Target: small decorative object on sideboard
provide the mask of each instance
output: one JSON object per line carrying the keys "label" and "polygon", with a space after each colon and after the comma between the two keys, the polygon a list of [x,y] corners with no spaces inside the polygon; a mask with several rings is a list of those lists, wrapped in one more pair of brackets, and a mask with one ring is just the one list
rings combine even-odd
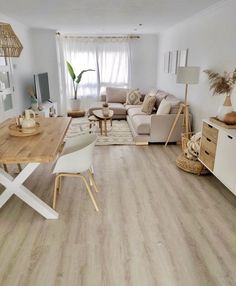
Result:
{"label": "small decorative object on sideboard", "polygon": [[226,72],[225,72],[221,75],[212,71],[208,70],[203,71],[207,73],[210,84],[210,90],[213,90],[213,95],[220,94],[226,94],[226,97],[223,106],[220,106],[218,110],[217,118],[222,121],[224,121],[225,117],[226,114],[230,113],[234,110],[233,109],[231,101],[231,95],[233,90],[236,83],[236,68],[232,73]]}
{"label": "small decorative object on sideboard", "polygon": [[109,107],[108,103],[104,103],[102,108],[102,112],[104,116],[109,116]]}
{"label": "small decorative object on sideboard", "polygon": [[236,125],[236,111],[232,111],[231,113],[227,113],[224,118],[224,122],[229,125]]}

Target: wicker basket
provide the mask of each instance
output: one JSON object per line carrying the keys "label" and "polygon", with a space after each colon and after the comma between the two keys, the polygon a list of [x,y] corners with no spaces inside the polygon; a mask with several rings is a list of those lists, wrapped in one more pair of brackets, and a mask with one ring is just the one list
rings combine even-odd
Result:
{"label": "wicker basket", "polygon": [[205,175],[210,173],[204,166],[201,162],[197,161],[190,160],[185,157],[184,154],[182,154],[178,156],[176,160],[176,165],[181,169],[187,172],[194,174],[201,175]]}
{"label": "wicker basket", "polygon": [[191,132],[188,132],[190,133],[182,133],[181,136],[181,141],[182,149],[183,153],[184,151],[187,147],[187,144],[190,139],[193,135],[195,133]]}

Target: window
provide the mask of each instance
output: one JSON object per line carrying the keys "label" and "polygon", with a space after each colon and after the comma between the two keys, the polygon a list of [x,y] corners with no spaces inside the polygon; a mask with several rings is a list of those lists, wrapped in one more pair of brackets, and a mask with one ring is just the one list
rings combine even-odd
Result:
{"label": "window", "polygon": [[13,116],[15,111],[14,110],[14,103],[13,90],[12,75],[12,71],[10,59],[1,57],[0,60],[0,121],[6,120],[5,119]]}
{"label": "window", "polygon": [[[92,102],[96,100],[101,91],[107,86],[127,87],[129,84],[129,75],[130,71],[129,58],[129,42],[127,38],[90,38],[68,37],[63,37],[60,46],[62,51],[58,51],[63,55],[61,60],[71,62],[77,76],[81,70],[88,69],[93,69],[96,71],[84,73],[78,89],[78,93],[81,99],[82,103],[87,101],[85,105],[89,106]],[[65,86],[67,98],[73,97],[73,88],[72,81],[65,65],[64,70]]]}

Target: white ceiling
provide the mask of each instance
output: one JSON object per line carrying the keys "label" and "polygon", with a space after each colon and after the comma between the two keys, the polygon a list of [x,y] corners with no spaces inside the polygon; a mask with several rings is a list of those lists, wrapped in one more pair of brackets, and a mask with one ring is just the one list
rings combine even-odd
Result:
{"label": "white ceiling", "polygon": [[54,29],[62,32],[88,34],[102,34],[157,33],[199,12],[220,1],[218,0],[126,0],[0,0],[1,13],[14,18],[31,27]]}

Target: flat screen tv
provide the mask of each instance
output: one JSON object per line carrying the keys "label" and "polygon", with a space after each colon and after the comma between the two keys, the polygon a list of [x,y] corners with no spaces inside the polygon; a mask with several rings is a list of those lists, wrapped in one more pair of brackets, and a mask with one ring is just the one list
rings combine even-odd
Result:
{"label": "flat screen tv", "polygon": [[34,77],[35,89],[37,98],[39,102],[39,103],[43,103],[48,101],[51,102],[50,97],[49,84],[48,77],[48,73],[41,73],[39,74],[35,74]]}

